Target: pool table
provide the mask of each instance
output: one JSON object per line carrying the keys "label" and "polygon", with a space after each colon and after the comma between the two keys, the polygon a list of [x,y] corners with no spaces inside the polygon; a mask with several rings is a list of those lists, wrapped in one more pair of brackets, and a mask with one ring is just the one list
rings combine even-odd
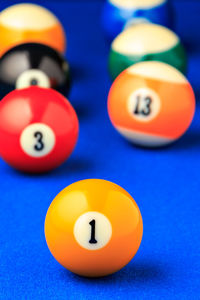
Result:
{"label": "pool table", "polygon": [[[200,299],[200,124],[200,29],[199,24],[200,2],[193,0],[173,0],[172,4],[175,15],[174,28],[181,37],[188,51],[189,60],[188,77],[194,89],[197,102],[196,114],[191,127],[181,139],[170,146],[160,149],[146,149],[133,146],[119,136],[110,123],[107,112],[107,96],[111,84],[107,69],[109,46],[101,29],[100,17],[103,1],[98,0],[84,1],[47,0],[31,2],[40,4],[52,10],[62,22],[66,30],[68,43],[67,57],[71,66],[72,88],[69,99],[76,110],[80,121],[80,132],[78,144],[70,159],[59,168],[47,174],[29,175],[14,170],[0,160],[0,299],[59,299],[84,299],[140,299],[182,299]],[[122,186],[133,196],[140,208],[143,217],[144,233],[141,246],[136,256],[125,268],[112,276],[96,279],[82,278],[67,271],[55,261],[48,249],[44,235],[44,221],[47,210],[54,197],[66,186],[76,181],[88,178],[99,178],[112,181]],[[1,1],[0,9],[6,8],[9,1]]]}

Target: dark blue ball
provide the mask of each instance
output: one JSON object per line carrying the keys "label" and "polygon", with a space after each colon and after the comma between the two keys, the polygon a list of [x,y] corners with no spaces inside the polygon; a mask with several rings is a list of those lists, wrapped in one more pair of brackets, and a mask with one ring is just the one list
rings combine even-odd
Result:
{"label": "dark blue ball", "polygon": [[[172,28],[172,12],[171,7],[169,1],[165,0],[158,5],[150,7],[143,8],[139,7],[130,8],[126,8],[122,6],[118,6],[113,3],[115,2],[111,0],[107,0],[104,6],[103,10],[102,19],[102,23],[103,29],[107,38],[111,41],[122,31],[127,27],[134,23],[141,22],[145,22],[144,21],[153,23],[161,25],[167,27]],[[123,6],[123,0],[122,3]]]}

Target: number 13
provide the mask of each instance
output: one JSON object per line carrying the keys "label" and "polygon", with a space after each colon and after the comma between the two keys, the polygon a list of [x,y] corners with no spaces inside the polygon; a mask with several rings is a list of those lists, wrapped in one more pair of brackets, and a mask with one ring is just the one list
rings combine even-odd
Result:
{"label": "number 13", "polygon": [[149,96],[143,97],[139,95],[137,97],[135,111],[134,109],[134,114],[139,115],[149,116],[151,113],[151,108],[152,100]]}

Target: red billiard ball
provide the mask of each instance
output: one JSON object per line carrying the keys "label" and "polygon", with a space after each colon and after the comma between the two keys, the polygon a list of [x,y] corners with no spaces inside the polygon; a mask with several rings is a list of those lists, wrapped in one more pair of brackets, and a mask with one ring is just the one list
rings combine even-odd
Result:
{"label": "red billiard ball", "polygon": [[34,86],[26,89],[18,90],[9,93],[0,103],[0,155],[4,161],[16,169],[27,172],[36,173],[45,172],[54,169],[63,163],[70,155],[75,147],[77,141],[79,128],[78,119],[76,113],[71,105],[63,95],[52,89],[46,89]]}

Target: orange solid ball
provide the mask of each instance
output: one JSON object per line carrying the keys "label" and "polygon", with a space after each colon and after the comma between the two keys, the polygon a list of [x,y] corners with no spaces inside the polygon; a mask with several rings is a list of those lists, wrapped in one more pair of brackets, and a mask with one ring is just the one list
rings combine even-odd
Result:
{"label": "orange solid ball", "polygon": [[142,240],[143,228],[142,217],[139,209],[136,203],[130,195],[121,187],[113,183],[104,180],[92,179],[77,182],[69,186],[59,193],[50,206],[47,213],[45,223],[45,234],[47,243],[50,250],[55,259],[63,266],[70,271],[82,276],[91,277],[97,277],[109,275],[118,271],[130,262],[137,252]]}
{"label": "orange solid ball", "polygon": [[64,53],[66,46],[66,39],[64,30],[61,24],[57,18],[48,10],[38,5],[26,3],[18,4],[9,7],[0,13],[0,46],[0,55],[1,55],[11,48],[19,44],[24,43],[31,43],[31,42],[44,44],[49,46],[55,49],[60,52]]}

